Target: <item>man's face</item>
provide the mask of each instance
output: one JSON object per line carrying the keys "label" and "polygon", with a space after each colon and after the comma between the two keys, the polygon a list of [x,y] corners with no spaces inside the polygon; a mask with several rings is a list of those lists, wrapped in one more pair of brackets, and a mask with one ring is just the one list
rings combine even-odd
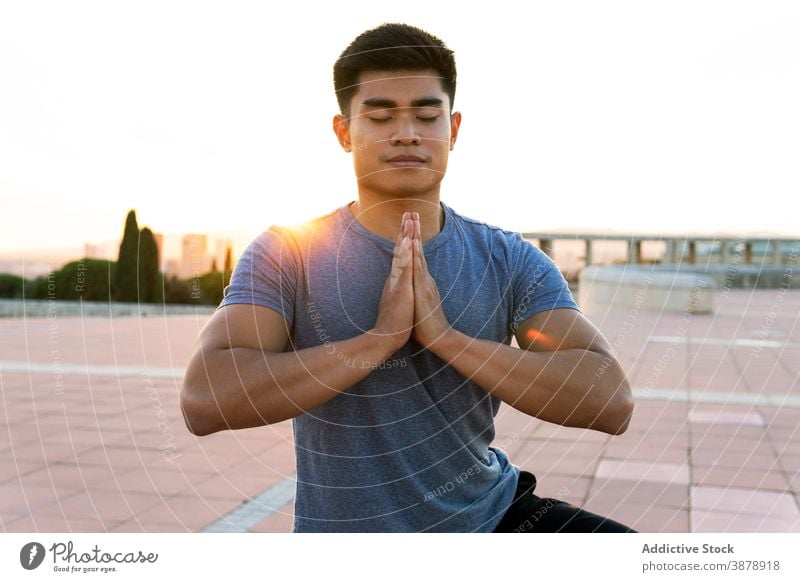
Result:
{"label": "man's face", "polygon": [[395,197],[411,197],[437,191],[446,170],[449,152],[455,142],[461,113],[450,114],[450,103],[435,70],[414,71],[406,70],[364,72],[359,77],[359,88],[351,100],[349,122],[338,115],[333,124],[342,146],[353,153],[354,168],[361,189]]}

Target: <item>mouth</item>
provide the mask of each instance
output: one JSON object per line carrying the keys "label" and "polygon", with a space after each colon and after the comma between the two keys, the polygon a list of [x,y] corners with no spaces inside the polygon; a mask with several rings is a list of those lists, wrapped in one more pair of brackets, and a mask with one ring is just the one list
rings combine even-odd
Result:
{"label": "mouth", "polygon": [[398,156],[395,156],[387,160],[389,164],[395,167],[418,167],[424,165],[425,161],[422,157],[414,155],[402,155]]}

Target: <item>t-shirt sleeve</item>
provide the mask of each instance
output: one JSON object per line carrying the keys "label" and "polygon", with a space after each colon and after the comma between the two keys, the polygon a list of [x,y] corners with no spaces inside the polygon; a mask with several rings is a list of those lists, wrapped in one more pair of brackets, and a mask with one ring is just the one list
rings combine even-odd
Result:
{"label": "t-shirt sleeve", "polygon": [[277,227],[272,227],[256,238],[247,246],[235,266],[229,284],[225,287],[222,300],[217,309],[232,304],[251,304],[268,307],[284,317],[290,326],[293,324],[297,279],[297,250],[286,234]]}
{"label": "t-shirt sleeve", "polygon": [[510,332],[515,333],[519,325],[531,316],[543,311],[559,308],[579,309],[569,289],[567,282],[551,258],[537,247],[525,240],[518,233],[515,247],[516,249],[512,282],[514,297],[513,305],[514,309]]}

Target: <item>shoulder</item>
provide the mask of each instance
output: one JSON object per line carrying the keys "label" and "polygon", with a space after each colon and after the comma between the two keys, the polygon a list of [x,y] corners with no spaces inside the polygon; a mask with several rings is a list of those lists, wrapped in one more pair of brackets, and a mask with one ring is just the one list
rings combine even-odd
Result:
{"label": "shoulder", "polygon": [[469,217],[457,211],[451,207],[443,204],[448,215],[454,219],[457,227],[459,226],[472,233],[481,235],[487,238],[513,238],[517,237],[521,238],[521,234],[491,224],[481,220]]}
{"label": "shoulder", "polygon": [[255,238],[250,244],[254,251],[273,251],[278,249],[299,254],[301,249],[311,241],[312,237],[318,241],[321,233],[333,232],[331,226],[339,220],[342,208],[338,208],[330,212],[301,223],[285,225],[273,224]]}
{"label": "shoulder", "polygon": [[451,208],[446,207],[449,214],[454,220],[457,230],[462,232],[466,241],[471,245],[480,244],[488,246],[491,250],[492,254],[496,256],[501,255],[508,260],[511,265],[527,254],[537,252],[547,259],[548,257],[530,242],[524,239],[521,233],[494,225],[490,223],[463,215]]}

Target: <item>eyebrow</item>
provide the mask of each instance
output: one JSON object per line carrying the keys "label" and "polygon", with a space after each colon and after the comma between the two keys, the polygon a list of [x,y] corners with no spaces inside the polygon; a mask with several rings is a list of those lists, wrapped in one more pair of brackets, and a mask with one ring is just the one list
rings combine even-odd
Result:
{"label": "eyebrow", "polygon": [[[397,108],[398,106],[395,101],[387,98],[379,97],[365,99],[362,103],[363,106],[371,107],[392,108]],[[422,97],[424,98],[416,99],[411,101],[411,107],[442,107],[443,103],[442,99],[435,97]]]}

